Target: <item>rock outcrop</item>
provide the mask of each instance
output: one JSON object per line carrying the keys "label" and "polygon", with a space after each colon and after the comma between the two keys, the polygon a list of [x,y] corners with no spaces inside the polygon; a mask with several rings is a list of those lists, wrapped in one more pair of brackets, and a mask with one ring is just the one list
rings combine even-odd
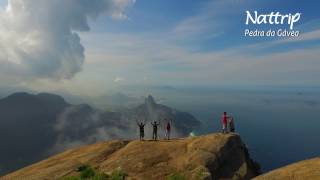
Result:
{"label": "rock outcrop", "polygon": [[280,168],[277,169],[262,175],[255,178],[253,179],[256,180],[320,180],[320,158],[313,158],[315,159],[311,159],[302,161],[288,165],[284,167]]}
{"label": "rock outcrop", "polygon": [[76,169],[84,164],[89,165],[100,171],[107,174],[116,169],[120,169],[127,173],[129,179],[165,179],[169,176],[176,173],[182,174],[187,179],[249,179],[258,175],[257,165],[250,158],[246,147],[241,140],[239,135],[235,134],[225,134],[218,133],[203,136],[181,139],[153,141],[135,141],[116,140],[104,142],[69,150],[47,159],[2,177],[2,179],[57,179],[68,176],[77,175]]}

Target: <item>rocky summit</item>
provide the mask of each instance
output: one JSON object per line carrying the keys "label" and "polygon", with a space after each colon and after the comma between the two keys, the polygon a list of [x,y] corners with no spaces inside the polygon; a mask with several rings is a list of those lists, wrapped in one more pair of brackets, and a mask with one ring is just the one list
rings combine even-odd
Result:
{"label": "rocky summit", "polygon": [[259,166],[254,161],[250,159],[248,151],[245,145],[241,140],[239,135],[232,133],[228,134],[216,133],[208,135],[169,140],[150,141],[150,140],[141,141],[135,140],[130,141],[124,140],[115,140],[103,142],[68,150],[52,157],[34,164],[2,177],[1,179],[27,179],[31,180],[56,179],[60,179],[79,176],[79,167],[88,166],[104,174],[108,175],[116,170],[120,170],[126,174],[126,179],[148,180],[169,179],[173,177],[178,177],[191,180],[200,179],[251,179],[259,174]]}

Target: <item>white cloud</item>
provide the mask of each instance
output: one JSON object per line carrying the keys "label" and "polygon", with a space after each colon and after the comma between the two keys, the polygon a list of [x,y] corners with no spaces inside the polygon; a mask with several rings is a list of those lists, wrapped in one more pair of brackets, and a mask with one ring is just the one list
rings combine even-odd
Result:
{"label": "white cloud", "polygon": [[[73,94],[85,95],[89,92],[91,94],[100,95],[111,90],[124,90],[120,85],[131,85],[142,88],[146,85],[156,86],[167,85],[177,86],[181,85],[186,86],[205,86],[258,84],[279,85],[291,84],[292,85],[302,84],[309,85],[319,84],[320,69],[319,52],[317,47],[305,49],[303,48],[283,52],[273,53],[266,53],[262,55],[254,55],[251,53],[262,50],[260,46],[243,46],[235,47],[218,51],[200,52],[196,52],[182,46],[177,45],[173,39],[162,38],[159,34],[156,36],[138,34],[99,33],[101,34],[87,34],[83,36],[84,44],[89,48],[86,53],[87,59],[84,69],[77,77],[69,81],[52,85],[51,84],[28,84],[38,91],[46,87],[52,88],[53,87],[68,91]],[[83,86],[83,82],[90,82],[90,86]]]}
{"label": "white cloud", "polygon": [[[317,48],[301,48],[277,53],[273,52],[266,52],[262,54],[254,55],[253,54],[261,51],[268,42],[246,45],[233,46],[229,49],[225,48],[221,50],[200,52],[177,43],[177,38],[171,32],[177,29],[177,25],[169,32],[127,33],[108,32],[98,33],[79,33],[83,44],[87,47],[85,54],[87,60],[83,66],[84,70],[75,78],[62,84],[55,84],[54,87],[59,87],[74,92],[85,94],[89,92],[93,94],[102,94],[111,89],[118,88],[122,85],[145,87],[142,85],[173,85],[194,86],[199,85],[204,86],[221,85],[264,84],[307,84],[312,85],[320,83],[318,78],[314,78],[320,76],[320,62],[317,60],[320,55]],[[299,41],[304,41],[310,39],[317,38],[318,33],[302,34]],[[184,21],[186,25],[192,25],[202,24],[203,20],[197,18]],[[44,87],[42,83],[36,84],[30,84],[33,88],[38,90]],[[83,87],[83,82],[89,82],[90,86]],[[267,46],[272,47],[276,41],[273,41]],[[196,29],[189,32],[201,32]]]}
{"label": "white cloud", "polygon": [[212,18],[207,14],[205,15],[201,15],[187,18],[181,22],[175,27],[174,32],[178,34],[179,35],[187,36],[188,35],[199,34],[204,33],[208,31],[212,28],[213,28],[214,23],[210,22]]}
{"label": "white cloud", "polygon": [[244,12],[243,8],[249,8],[250,2],[251,1],[247,1],[244,5],[242,2],[235,0],[222,0],[218,1],[211,1],[203,3],[202,8],[198,9],[197,13],[191,16],[186,18],[177,24],[174,29],[174,33],[179,37],[191,39],[194,35],[197,38],[201,37],[204,38],[208,38],[217,37],[223,34],[226,29],[233,25],[230,21],[230,17],[234,17],[238,16]]}
{"label": "white cloud", "polygon": [[81,71],[85,57],[84,53],[85,49],[81,44],[81,40],[78,34],[79,31],[89,31],[88,19],[92,19],[103,13],[111,16],[117,19],[126,19],[125,11],[127,7],[133,4],[136,0],[46,0],[9,0],[6,9],[0,9],[0,75],[9,81],[14,80],[15,82],[32,80],[37,79],[50,79],[59,80],[72,78],[77,72]]}
{"label": "white cloud", "polygon": [[306,41],[320,40],[320,29],[318,29],[316,30],[300,34],[298,37],[291,37],[279,40],[274,42],[274,44],[279,44],[290,43]]}
{"label": "white cloud", "polygon": [[257,50],[263,50],[269,48],[273,48],[274,46],[281,45],[285,46],[288,45],[296,43],[303,43],[309,41],[319,41],[320,39],[320,29],[315,29],[315,30],[308,32],[299,34],[299,36],[295,37],[285,37],[277,39],[270,41],[265,42],[265,41],[258,43],[253,44],[246,46],[243,48],[238,48],[242,50],[248,49],[250,52],[250,49]]}
{"label": "white cloud", "polygon": [[117,77],[113,80],[116,84],[117,83],[124,81],[125,81],[125,79],[121,77]]}
{"label": "white cloud", "polygon": [[[262,55],[253,55],[253,52],[260,51],[261,47],[258,45],[255,47],[251,45],[234,47],[231,49],[225,49],[218,51],[200,52],[196,52],[178,45],[172,40],[162,38],[158,35],[153,38],[146,36],[111,34],[106,33],[93,35],[101,37],[92,38],[86,37],[88,41],[92,40],[97,44],[101,44],[108,39],[115,43],[104,43],[103,47],[90,46],[92,50],[88,52],[87,56],[90,57],[91,67],[99,67],[109,66],[109,74],[125,74],[128,82],[133,83],[139,80],[143,81],[145,76],[153,80],[144,82],[148,83],[170,85],[208,85],[231,84],[257,84],[261,83],[290,84],[314,83],[319,81],[315,78],[311,76],[320,72],[320,62],[316,60],[319,55],[317,48],[311,49],[300,48],[300,49],[274,53],[266,53]],[[177,70],[170,71],[166,68],[172,68]],[[100,49],[107,49],[107,51],[100,51]],[[119,41],[114,42],[113,38]],[[89,44],[93,45],[93,43],[87,42]]]}

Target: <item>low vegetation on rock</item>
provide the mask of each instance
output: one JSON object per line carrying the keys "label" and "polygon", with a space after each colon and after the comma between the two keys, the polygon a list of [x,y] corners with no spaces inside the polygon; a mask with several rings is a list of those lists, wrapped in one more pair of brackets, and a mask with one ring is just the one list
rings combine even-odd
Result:
{"label": "low vegetation on rock", "polygon": [[125,172],[120,169],[117,169],[113,171],[109,174],[104,173],[88,165],[81,165],[77,170],[79,173],[79,175],[73,176],[68,176],[60,179],[63,180],[124,180],[127,175]]}

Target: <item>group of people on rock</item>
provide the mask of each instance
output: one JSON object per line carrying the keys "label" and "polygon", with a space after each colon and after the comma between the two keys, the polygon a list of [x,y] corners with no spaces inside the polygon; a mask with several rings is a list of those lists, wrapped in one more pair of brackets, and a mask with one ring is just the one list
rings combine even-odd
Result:
{"label": "group of people on rock", "polygon": [[[221,119],[222,127],[222,133],[235,132],[235,130],[234,117],[231,115],[227,115],[227,112],[224,112]],[[160,122],[154,121],[152,123],[151,121],[152,128],[153,126],[152,140],[158,140],[158,126],[160,126]],[[138,122],[137,120],[137,124],[139,128],[140,134],[140,140],[144,140],[145,133],[144,129],[146,124],[146,122]],[[170,140],[171,126],[171,121],[165,119],[166,124],[165,131],[165,136],[167,140]]]}
{"label": "group of people on rock", "polygon": [[235,132],[234,117],[231,115],[227,115],[227,112],[224,112],[222,116],[221,123],[222,121],[222,133]]}
{"label": "group of people on rock", "polygon": [[[151,121],[152,128],[153,126],[152,140],[158,140],[158,127],[160,124],[160,122],[154,121],[152,123]],[[138,127],[139,125],[140,135],[140,140],[144,140],[145,133],[144,132],[144,128],[146,124],[144,121],[144,123],[142,122],[137,122]],[[167,121],[166,127],[165,136],[167,140],[170,140],[171,126],[171,124],[169,120],[165,119],[165,121]]]}

